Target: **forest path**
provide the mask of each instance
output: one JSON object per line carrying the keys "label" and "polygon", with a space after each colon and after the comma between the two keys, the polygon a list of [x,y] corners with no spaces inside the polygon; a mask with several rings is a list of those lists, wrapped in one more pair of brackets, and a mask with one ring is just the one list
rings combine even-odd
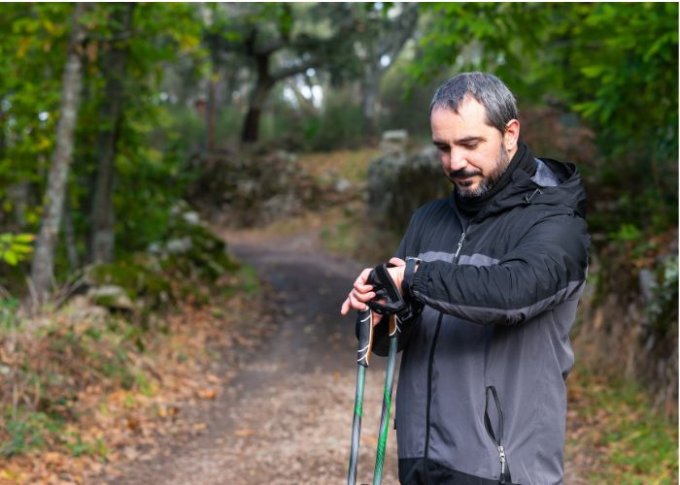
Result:
{"label": "forest path", "polygon": [[[341,303],[361,267],[355,262],[329,255],[320,251],[315,232],[282,238],[263,237],[253,232],[223,233],[234,255],[253,265],[262,279],[275,290],[277,310],[272,321],[275,328],[254,351],[238,359],[237,375],[223,390],[202,419],[207,425],[204,433],[187,443],[168,446],[152,460],[130,464],[120,477],[107,482],[114,484],[257,484],[344,483],[347,473],[356,372],[355,357],[354,319],[339,315]],[[362,483],[371,482],[381,407],[385,359],[375,359],[367,373],[358,480]],[[396,451],[394,431],[390,429],[384,483],[396,484]]]}
{"label": "forest path", "polygon": [[[222,231],[222,235],[237,258],[254,266],[259,276],[273,290],[275,309],[271,330],[256,349],[242,349],[223,364],[237,376],[228,382],[210,407],[191,411],[207,426],[200,436],[167,445],[152,459],[129,464],[117,478],[105,482],[113,485],[160,484],[175,485],[345,483],[347,471],[356,375],[354,320],[339,314],[341,303],[362,266],[355,261],[329,254],[321,249],[317,228],[287,236],[255,231]],[[374,358],[367,374],[358,480],[362,483],[371,483],[384,380],[385,359]],[[589,482],[581,478],[592,460],[587,451],[572,441],[567,446],[565,484],[583,485]],[[397,484],[396,436],[390,428],[384,479],[385,485]],[[574,413],[570,413],[568,435],[584,426]]]}

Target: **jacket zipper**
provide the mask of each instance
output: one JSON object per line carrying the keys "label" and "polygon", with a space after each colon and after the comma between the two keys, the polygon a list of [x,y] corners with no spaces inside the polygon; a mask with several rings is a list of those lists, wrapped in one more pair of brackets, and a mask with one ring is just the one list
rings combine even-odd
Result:
{"label": "jacket zipper", "polygon": [[458,242],[456,251],[454,255],[453,262],[457,262],[464,240],[465,240],[467,228],[462,232]]}
{"label": "jacket zipper", "polygon": [[[485,421],[486,430],[496,446],[498,453],[500,464],[500,471],[499,484],[513,483],[507,462],[507,458],[504,447],[502,443],[503,439],[503,416],[500,402],[495,386],[487,386],[486,390]],[[498,416],[497,426],[495,430],[489,415],[489,401],[490,393],[493,398]]]}
{"label": "jacket zipper", "polygon": [[457,245],[453,260],[454,263],[457,263],[460,253],[466,238],[470,231],[471,225],[468,221],[464,221],[463,219],[459,218],[462,230]]}
{"label": "jacket zipper", "polygon": [[424,457],[427,461],[429,454],[430,426],[430,413],[432,393],[432,379],[434,355],[438,337],[443,317],[443,313],[440,313],[435,330],[432,346],[431,346],[428,364],[428,388],[427,393],[426,416],[426,428]]}
{"label": "jacket zipper", "polygon": [[506,458],[504,449],[502,445],[498,445],[498,449],[501,468],[500,478],[501,482],[501,483],[505,483],[506,465]]}

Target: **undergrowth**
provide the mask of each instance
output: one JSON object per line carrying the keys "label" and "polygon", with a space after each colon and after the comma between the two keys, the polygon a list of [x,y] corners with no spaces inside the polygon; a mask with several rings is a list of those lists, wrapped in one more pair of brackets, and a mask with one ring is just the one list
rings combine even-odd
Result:
{"label": "undergrowth", "polygon": [[[0,483],[45,483],[64,474],[81,478],[88,473],[97,473],[98,464],[119,460],[123,449],[159,427],[178,427],[177,408],[169,403],[176,399],[213,399],[216,391],[212,388],[220,379],[203,371],[210,363],[219,361],[220,351],[230,345],[227,328],[250,307],[248,301],[259,297],[259,281],[253,268],[239,263],[229,255],[225,243],[209,232],[187,208],[179,208],[173,215],[164,240],[145,251],[123,257],[113,263],[92,266],[76,277],[67,300],[30,315],[21,309],[18,299],[8,297],[0,301],[0,468]],[[102,288],[116,291],[102,294]]]}
{"label": "undergrowth", "polygon": [[588,455],[591,462],[588,468],[588,483],[644,484],[668,484],[677,483],[678,463],[678,423],[676,417],[668,417],[654,411],[649,396],[636,384],[629,380],[607,378],[582,366],[578,366],[568,381],[570,400],[570,419],[576,422],[569,427],[573,430],[567,439],[567,454],[572,448]]}
{"label": "undergrowth", "polygon": [[[100,439],[86,440],[76,432],[65,432],[69,425],[80,421],[86,411],[81,406],[82,393],[95,389],[99,394],[104,395],[118,391],[126,391],[153,397],[160,378],[154,367],[154,354],[163,341],[168,341],[179,332],[191,329],[179,329],[172,325],[168,312],[177,312],[177,306],[149,315],[143,327],[126,313],[113,314],[101,307],[94,306],[84,297],[74,299],[59,311],[41,316],[39,321],[15,317],[13,327],[5,325],[0,330],[0,371],[4,375],[0,387],[0,457],[9,457],[44,450],[63,450],[74,456],[88,454],[105,457],[106,445]],[[217,305],[226,304],[227,299],[245,294],[256,295],[257,287],[252,268],[245,267],[221,279],[209,292]],[[198,356],[185,349],[177,348],[175,358],[180,364]],[[210,310],[214,318],[226,320],[224,311],[218,307]],[[207,347],[200,351],[198,357],[210,358]]]}

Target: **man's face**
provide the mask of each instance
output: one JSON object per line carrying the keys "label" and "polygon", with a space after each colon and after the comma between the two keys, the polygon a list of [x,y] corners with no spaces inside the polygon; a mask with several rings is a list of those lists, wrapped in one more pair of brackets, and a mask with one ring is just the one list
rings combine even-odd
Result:
{"label": "man's face", "polygon": [[433,143],[438,149],[443,170],[447,177],[456,187],[460,197],[477,197],[486,193],[499,179],[517,150],[517,138],[519,134],[519,124],[516,120],[510,121],[505,133],[487,124],[485,108],[478,101],[468,97],[460,105],[457,113],[447,108],[435,108],[431,115],[431,126]]}

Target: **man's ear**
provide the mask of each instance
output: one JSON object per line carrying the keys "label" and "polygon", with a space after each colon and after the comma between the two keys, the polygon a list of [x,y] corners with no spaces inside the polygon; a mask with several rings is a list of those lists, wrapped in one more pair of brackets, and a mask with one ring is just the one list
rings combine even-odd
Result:
{"label": "man's ear", "polygon": [[511,119],[506,125],[506,129],[503,138],[504,145],[507,151],[512,152],[517,146],[518,141],[520,132],[520,122],[516,119]]}

